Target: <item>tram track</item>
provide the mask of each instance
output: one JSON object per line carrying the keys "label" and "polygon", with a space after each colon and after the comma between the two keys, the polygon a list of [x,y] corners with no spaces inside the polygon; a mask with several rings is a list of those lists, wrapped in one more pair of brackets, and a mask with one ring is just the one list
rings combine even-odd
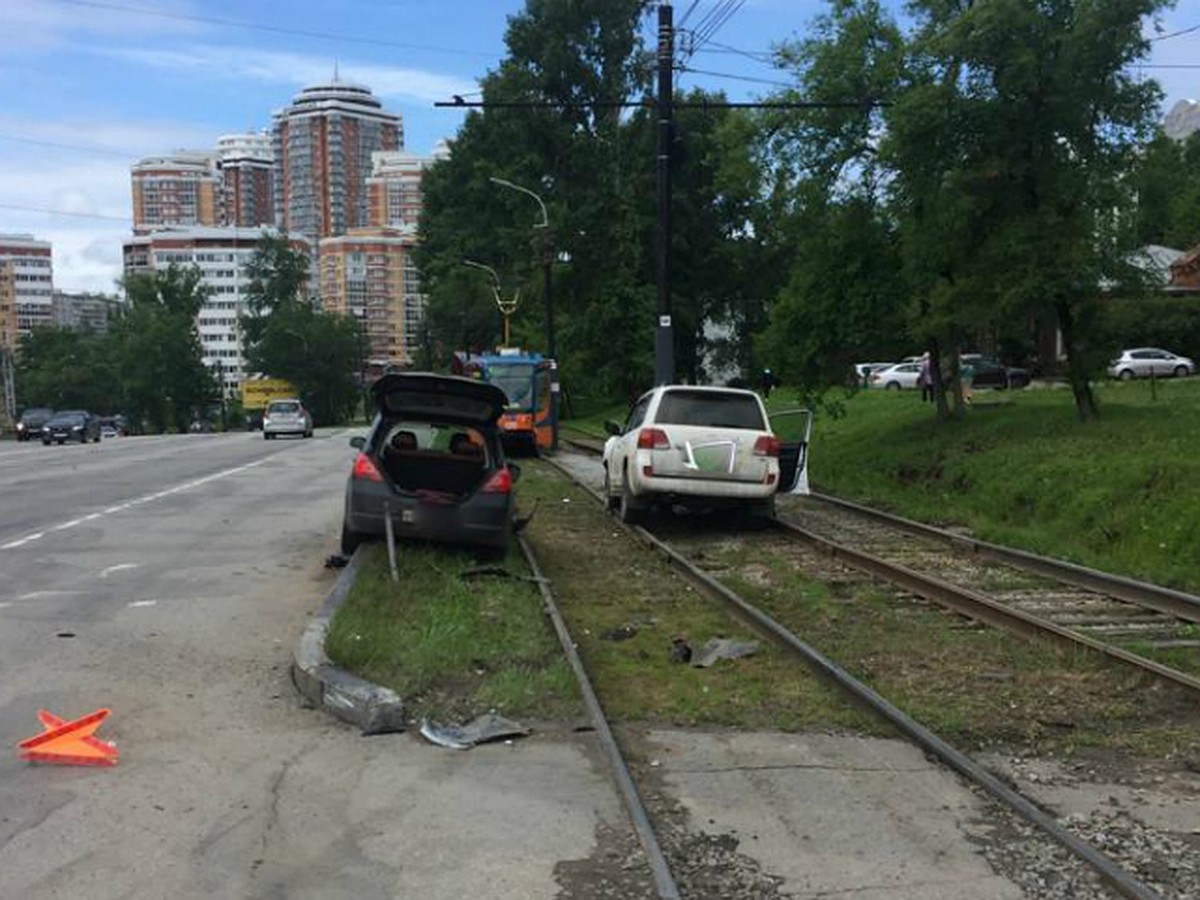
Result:
{"label": "tram track", "polygon": [[[801,505],[776,518],[774,526],[827,556],[979,622],[1032,638],[1085,649],[1200,694],[1200,597],[1118,575],[983,541],[817,492],[808,505]],[[588,454],[599,454],[601,447],[589,440],[567,439],[570,444]],[[1186,671],[1155,656],[1180,657],[1197,673]]]}
{"label": "tram track", "polygon": [[[1154,898],[1161,896],[1103,852],[1063,827],[1053,816],[915,720],[759,608],[749,602],[712,575],[698,567],[689,557],[642,526],[622,526],[651,548],[666,557],[691,583],[729,608],[741,620],[794,655],[819,676],[897,730],[904,737],[1023,819],[1097,872],[1101,879],[1123,897]],[[620,759],[620,751],[605,721],[601,730],[606,736],[606,754],[644,847],[646,839],[637,817],[650,824],[635,787],[631,792],[621,785],[621,770],[627,780],[630,772]],[[561,641],[580,677],[587,678],[565,623],[556,611],[549,585],[539,583]],[[550,464],[603,505],[604,500],[594,488],[580,481],[568,468],[551,459]],[[661,882],[657,872],[654,877],[661,897],[678,896],[669,892],[675,882]],[[603,711],[597,702],[588,704],[594,721],[603,722]],[[530,547],[522,544],[533,570],[539,572]],[[584,694],[596,698],[588,683]]]}

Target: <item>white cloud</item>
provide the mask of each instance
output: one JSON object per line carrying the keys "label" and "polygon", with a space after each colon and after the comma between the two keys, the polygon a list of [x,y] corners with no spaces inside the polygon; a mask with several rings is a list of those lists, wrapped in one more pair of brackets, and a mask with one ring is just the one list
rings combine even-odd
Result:
{"label": "white cloud", "polygon": [[[272,85],[280,84],[301,87],[330,80],[333,73],[333,55],[316,55],[203,44],[180,49],[94,48],[96,52],[108,57],[162,69],[191,72],[214,78],[237,80],[250,79]],[[449,99],[455,94],[468,93],[477,89],[477,84],[471,80],[415,68],[381,65],[373,63],[339,61],[339,74],[342,79],[367,85],[380,97],[427,103]]]}
{"label": "white cloud", "polygon": [[[134,37],[147,34],[194,35],[204,30],[199,23],[134,12],[126,9],[114,9],[60,2],[56,0],[1,0],[0,5],[0,48],[10,52],[43,52],[59,47],[68,37],[77,35]],[[191,4],[177,0],[155,0],[154,7],[161,12],[186,15],[193,11]]]}

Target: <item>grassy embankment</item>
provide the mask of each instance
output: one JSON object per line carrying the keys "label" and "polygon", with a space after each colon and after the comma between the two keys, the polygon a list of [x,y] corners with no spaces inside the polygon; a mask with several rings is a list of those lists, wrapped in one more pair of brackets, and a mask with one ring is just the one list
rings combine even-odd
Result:
{"label": "grassy embankment", "polygon": [[[818,488],[927,521],[967,526],[979,537],[1200,593],[1200,379],[1159,380],[1154,400],[1149,382],[1096,385],[1102,414],[1097,422],[1079,423],[1068,391],[1034,389],[1010,392],[976,392],[974,404],[962,422],[938,423],[916,392],[863,392],[845,399],[842,417],[820,412],[814,427],[810,474]],[[620,409],[566,424],[592,436],[602,434],[602,419],[623,416]],[[794,405],[794,397],[784,389],[771,397],[772,409]]]}

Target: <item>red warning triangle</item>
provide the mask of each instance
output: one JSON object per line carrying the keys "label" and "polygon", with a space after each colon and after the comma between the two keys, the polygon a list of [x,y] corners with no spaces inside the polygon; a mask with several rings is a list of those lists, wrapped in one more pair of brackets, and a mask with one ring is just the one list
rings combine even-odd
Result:
{"label": "red warning triangle", "polygon": [[92,736],[109,713],[109,709],[100,709],[73,721],[66,721],[45,710],[38,711],[38,717],[45,730],[40,734],[20,742],[17,747],[22,751],[19,755],[22,760],[68,765],[116,765],[118,753],[115,745]]}

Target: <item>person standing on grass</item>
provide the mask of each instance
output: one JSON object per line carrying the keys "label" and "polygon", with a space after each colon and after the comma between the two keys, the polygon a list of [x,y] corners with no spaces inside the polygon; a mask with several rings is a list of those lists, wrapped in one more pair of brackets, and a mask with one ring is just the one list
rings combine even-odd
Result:
{"label": "person standing on grass", "polygon": [[921,389],[921,396],[922,402],[930,401],[934,401],[934,394],[931,371],[931,363],[930,354],[927,350],[921,357],[917,382]]}
{"label": "person standing on grass", "polygon": [[972,401],[972,391],[973,379],[975,372],[975,366],[968,360],[960,360],[960,383],[963,401],[966,405],[970,405]]}
{"label": "person standing on grass", "polygon": [[764,368],[761,377],[761,391],[764,399],[768,399],[773,389],[778,383],[770,368]]}

